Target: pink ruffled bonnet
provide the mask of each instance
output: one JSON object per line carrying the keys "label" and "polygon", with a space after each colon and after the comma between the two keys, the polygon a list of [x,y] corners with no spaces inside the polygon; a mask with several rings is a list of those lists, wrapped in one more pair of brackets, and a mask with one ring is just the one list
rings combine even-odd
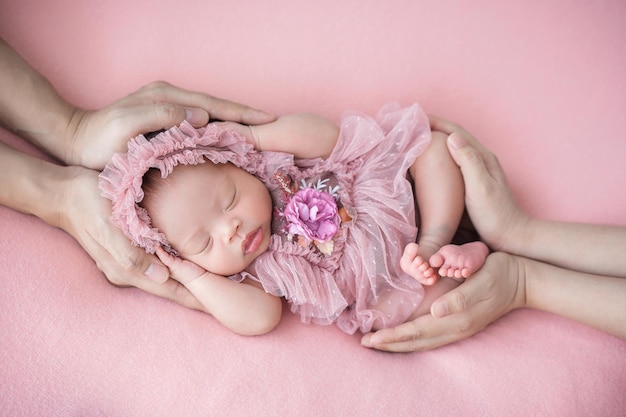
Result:
{"label": "pink ruffled bonnet", "polygon": [[226,130],[213,123],[205,127],[196,129],[185,121],[179,126],[160,133],[150,140],[141,134],[128,142],[128,152],[115,154],[99,176],[99,185],[103,196],[112,201],[112,222],[121,229],[134,245],[142,247],[149,253],[154,253],[157,247],[162,246],[171,253],[175,254],[163,233],[151,226],[151,220],[146,210],[138,204],[144,197],[142,186],[144,174],[151,168],[159,169],[163,178],[167,177],[178,164],[194,164],[204,163],[205,159],[215,163],[232,163],[254,174],[262,163],[259,159],[259,155],[243,136],[231,130]]}

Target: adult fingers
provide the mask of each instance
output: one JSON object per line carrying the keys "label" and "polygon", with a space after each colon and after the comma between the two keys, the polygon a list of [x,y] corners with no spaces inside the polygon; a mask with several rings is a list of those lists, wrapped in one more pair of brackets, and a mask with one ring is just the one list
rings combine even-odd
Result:
{"label": "adult fingers", "polygon": [[161,102],[157,103],[136,104],[131,106],[114,108],[109,117],[111,122],[116,126],[116,136],[127,140],[132,137],[148,132],[154,132],[163,129],[167,129],[179,124],[184,120],[189,121],[193,126],[198,127],[206,125],[209,120],[209,115],[204,109],[188,108],[172,103]]}
{"label": "adult fingers", "polygon": [[64,215],[56,225],[62,228],[72,235],[95,261],[98,267],[112,284],[119,286],[133,286],[191,308],[202,310],[202,306],[183,286],[168,278],[169,272],[154,255],[147,254],[143,249],[133,246],[120,229],[113,226],[109,220],[111,209],[110,202],[99,195],[97,184],[97,172],[77,167],[69,167],[66,169],[79,170],[79,174],[71,174],[71,180],[65,188],[66,193],[62,199],[61,211]]}
{"label": "adult fingers", "polygon": [[491,173],[486,164],[483,153],[467,142],[463,136],[455,132],[448,136],[447,143],[449,151],[453,159],[459,166],[463,175],[464,180],[466,184],[466,190],[476,185],[485,183],[487,177],[492,177]]}
{"label": "adult fingers", "polygon": [[430,126],[433,131],[439,131],[448,135],[456,134],[456,137],[474,148],[484,155],[491,154],[473,135],[460,125],[437,116],[429,115]]}
{"label": "adult fingers", "polygon": [[[110,255],[104,247],[98,252],[90,251],[90,255],[96,259],[99,267],[105,274],[107,278],[113,285],[126,287],[132,286],[154,295],[170,300],[188,308],[204,311],[203,306],[183,285],[172,279],[168,279],[169,270],[157,261],[149,264],[148,267],[144,270],[144,263],[137,263],[131,260],[132,267],[127,265]],[[152,258],[149,255],[147,259]]]}
{"label": "adult fingers", "polygon": [[361,341],[362,346],[391,352],[406,352],[430,350],[461,340],[478,331],[470,331],[466,316],[451,316],[444,318],[436,318],[431,315],[424,315],[414,320],[389,329],[384,329],[365,335]]}
{"label": "adult fingers", "polygon": [[211,118],[214,119],[239,122],[250,125],[263,124],[274,121],[276,117],[260,110],[255,109],[245,105],[226,100],[210,97],[210,103],[206,108],[209,113]]}
{"label": "adult fingers", "polygon": [[[64,216],[60,221],[60,226],[74,236],[98,264],[101,270],[106,273],[110,281],[124,285],[125,276],[137,275],[143,277],[146,272],[159,282],[167,280],[167,271],[160,262],[154,255],[148,255],[144,250],[132,245],[121,230],[113,225],[110,220],[111,212],[111,202],[99,195],[98,184],[98,172],[91,170],[72,166],[70,170],[75,172],[69,176],[62,199]],[[150,268],[155,263],[162,266]],[[161,273],[165,270],[165,276]]]}
{"label": "adult fingers", "polygon": [[[150,263],[144,272],[144,266],[132,260],[126,265],[118,259],[113,256],[107,249],[93,241],[88,250],[91,257],[96,260],[98,267],[105,275],[111,284],[122,287],[127,287],[132,286],[157,296],[168,299],[188,308],[204,311],[203,307],[200,303],[183,285],[172,279],[168,279],[168,270],[158,262]],[[151,259],[153,256],[146,255],[146,259]]]}
{"label": "adult fingers", "polygon": [[474,139],[470,141],[464,136],[456,132],[448,136],[447,143],[449,151],[456,163],[459,165],[463,175],[467,191],[474,188],[481,191],[486,196],[490,195],[487,191],[496,184],[499,186],[506,186],[506,177],[497,157],[481,145]]}
{"label": "adult fingers", "polygon": [[[448,144],[451,154],[465,155],[465,160],[471,160],[480,158],[485,167],[490,171],[502,171],[497,157],[491,152],[479,141],[470,133],[461,126],[455,123],[437,116],[429,115],[430,126],[433,131],[439,131],[449,135]],[[455,148],[460,150],[455,152]],[[456,163],[460,165],[459,161]]]}
{"label": "adult fingers", "polygon": [[364,336],[361,342],[363,346],[387,351],[402,352],[433,349],[468,337],[483,329],[487,324],[494,320],[502,314],[501,309],[495,308],[501,298],[495,297],[492,285],[494,277],[487,272],[479,271],[458,287],[438,298],[431,306],[431,314],[418,317],[414,320],[389,329],[384,329]]}
{"label": "adult fingers", "polygon": [[[440,318],[470,310],[475,305],[481,301],[485,295],[486,289],[481,279],[474,279],[478,277],[474,276],[469,279],[465,280],[461,285],[443,295],[433,302],[430,309],[432,317]],[[475,275],[480,274],[479,270]]]}
{"label": "adult fingers", "polygon": [[449,135],[454,132],[466,132],[460,125],[446,119],[433,115],[428,115],[431,130],[435,131],[439,131]]}
{"label": "adult fingers", "polygon": [[185,287],[174,279],[169,279],[163,283],[158,283],[145,279],[133,282],[133,286],[134,286],[144,291],[160,297],[165,298],[185,307],[201,311],[205,311],[205,309],[193,294]]}
{"label": "adult fingers", "polygon": [[168,103],[150,103],[144,104],[120,105],[116,104],[102,110],[90,112],[83,122],[83,127],[79,129],[73,149],[78,156],[67,162],[99,170],[107,163],[115,152],[126,152],[129,139],[138,135],[170,128],[186,120],[196,127],[205,126],[209,119],[208,113],[201,109],[191,109]]}
{"label": "adult fingers", "polygon": [[135,285],[130,282],[134,276],[144,280],[150,280],[157,283],[164,283],[169,278],[169,271],[156,256],[147,254],[144,250],[132,245],[123,233],[108,222],[100,218],[93,218],[94,228],[87,230],[90,240],[96,243],[95,247],[91,244],[93,252],[89,254],[98,262],[99,266],[106,274],[108,279],[116,285]]}
{"label": "adult fingers", "polygon": [[206,94],[189,91],[172,85],[165,82],[154,82],[140,89],[132,100],[138,100],[143,103],[148,103],[163,102],[174,103],[188,108],[203,109],[207,111],[211,119],[216,119],[241,122],[247,124],[261,124],[268,123],[275,120],[275,116],[269,114],[263,111],[238,103],[214,97]]}

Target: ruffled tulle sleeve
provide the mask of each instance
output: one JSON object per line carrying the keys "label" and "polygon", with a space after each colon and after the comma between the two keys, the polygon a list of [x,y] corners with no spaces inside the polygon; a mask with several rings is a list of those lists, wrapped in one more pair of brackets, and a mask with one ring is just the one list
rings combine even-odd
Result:
{"label": "ruffled tulle sleeve", "polygon": [[300,316],[302,322],[327,325],[333,323],[341,314],[349,304],[338,287],[332,270],[319,265],[319,255],[299,246],[287,244],[283,245],[279,237],[274,235],[271,244],[276,250],[270,250],[256,259],[253,265],[256,272],[255,279],[261,283],[266,292],[286,299],[289,303],[292,312]]}
{"label": "ruffled tulle sleeve", "polygon": [[[334,166],[338,164],[344,164],[362,157],[368,159],[374,154],[385,154],[381,152],[372,152],[381,145],[379,138],[385,137],[385,144],[393,148],[389,151],[394,153],[393,146],[406,143],[406,138],[410,137],[413,144],[418,145],[412,147],[412,152],[416,155],[422,154],[430,142],[430,130],[428,117],[417,103],[405,108],[398,103],[388,103],[380,109],[375,118],[361,113],[355,112],[346,113],[342,119],[338,143],[330,157],[328,162]],[[354,146],[355,141],[359,142],[358,146]]]}

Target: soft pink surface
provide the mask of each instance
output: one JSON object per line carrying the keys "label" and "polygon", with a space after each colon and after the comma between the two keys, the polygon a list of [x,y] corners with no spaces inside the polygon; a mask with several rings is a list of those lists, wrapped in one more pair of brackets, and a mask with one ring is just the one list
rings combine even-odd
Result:
{"label": "soft pink surface", "polygon": [[[0,34],[51,80],[67,98],[87,107],[99,107],[157,78],[240,101],[275,112],[315,111],[337,120],[345,109],[373,112],[387,101],[420,102],[427,111],[460,122],[499,155],[521,204],[533,213],[550,218],[626,225],[626,24],[626,6],[623,1],[396,1],[238,2],[216,1],[71,1],[4,0],[0,5]],[[288,313],[276,331],[265,337],[245,338],[230,333],[209,317],[132,289],[119,289],[109,285],[92,261],[68,235],[29,217],[0,206],[0,415],[174,416],[221,415],[247,416],[466,415],[622,416],[626,407],[626,342],[564,319],[535,311],[516,311],[469,340],[434,351],[402,356],[360,349],[357,337],[349,337],[332,327],[304,326]],[[4,130],[0,139],[21,147],[23,143]]]}

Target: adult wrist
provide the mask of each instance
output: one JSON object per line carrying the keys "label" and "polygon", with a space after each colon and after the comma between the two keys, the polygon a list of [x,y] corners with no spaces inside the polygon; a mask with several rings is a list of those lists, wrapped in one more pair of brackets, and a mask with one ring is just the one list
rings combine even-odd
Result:
{"label": "adult wrist", "polygon": [[532,289],[533,279],[536,278],[536,271],[533,271],[533,262],[526,258],[513,255],[510,255],[514,260],[517,270],[518,283],[514,303],[517,308],[533,307]]}
{"label": "adult wrist", "polygon": [[37,216],[48,222],[53,218],[52,212],[59,206],[59,192],[62,188],[64,179],[67,173],[62,166],[28,155],[6,145],[0,143],[0,164],[3,168],[0,172],[0,179],[3,185],[0,189],[0,203],[19,211]]}
{"label": "adult wrist", "polygon": [[79,141],[77,140],[80,134],[80,129],[85,117],[89,112],[76,106],[70,106],[69,112],[66,119],[67,121],[63,126],[59,126],[60,129],[57,133],[57,142],[63,144],[63,156],[59,156],[62,161],[68,165],[84,165],[82,159],[82,154],[83,150],[80,145]]}
{"label": "adult wrist", "polygon": [[65,164],[72,165],[72,156],[76,151],[73,147],[73,139],[77,125],[76,118],[76,114],[81,114],[81,110],[74,106],[64,101],[53,89],[49,94],[49,103],[45,108],[41,116],[40,123],[31,123],[32,130],[24,135],[31,138],[36,145]]}
{"label": "adult wrist", "polygon": [[68,184],[72,175],[73,167],[66,167],[43,161],[36,165],[40,165],[40,169],[34,175],[40,176],[38,178],[34,176],[29,179],[30,196],[29,201],[28,211],[32,214],[38,217],[47,223],[56,227],[63,228],[63,218],[65,217],[66,211],[63,206],[64,197],[67,191]]}
{"label": "adult wrist", "polygon": [[527,248],[532,245],[534,238],[538,220],[525,213],[519,212],[508,220],[509,227],[501,234],[499,243],[495,248],[496,250],[522,256],[527,256]]}

